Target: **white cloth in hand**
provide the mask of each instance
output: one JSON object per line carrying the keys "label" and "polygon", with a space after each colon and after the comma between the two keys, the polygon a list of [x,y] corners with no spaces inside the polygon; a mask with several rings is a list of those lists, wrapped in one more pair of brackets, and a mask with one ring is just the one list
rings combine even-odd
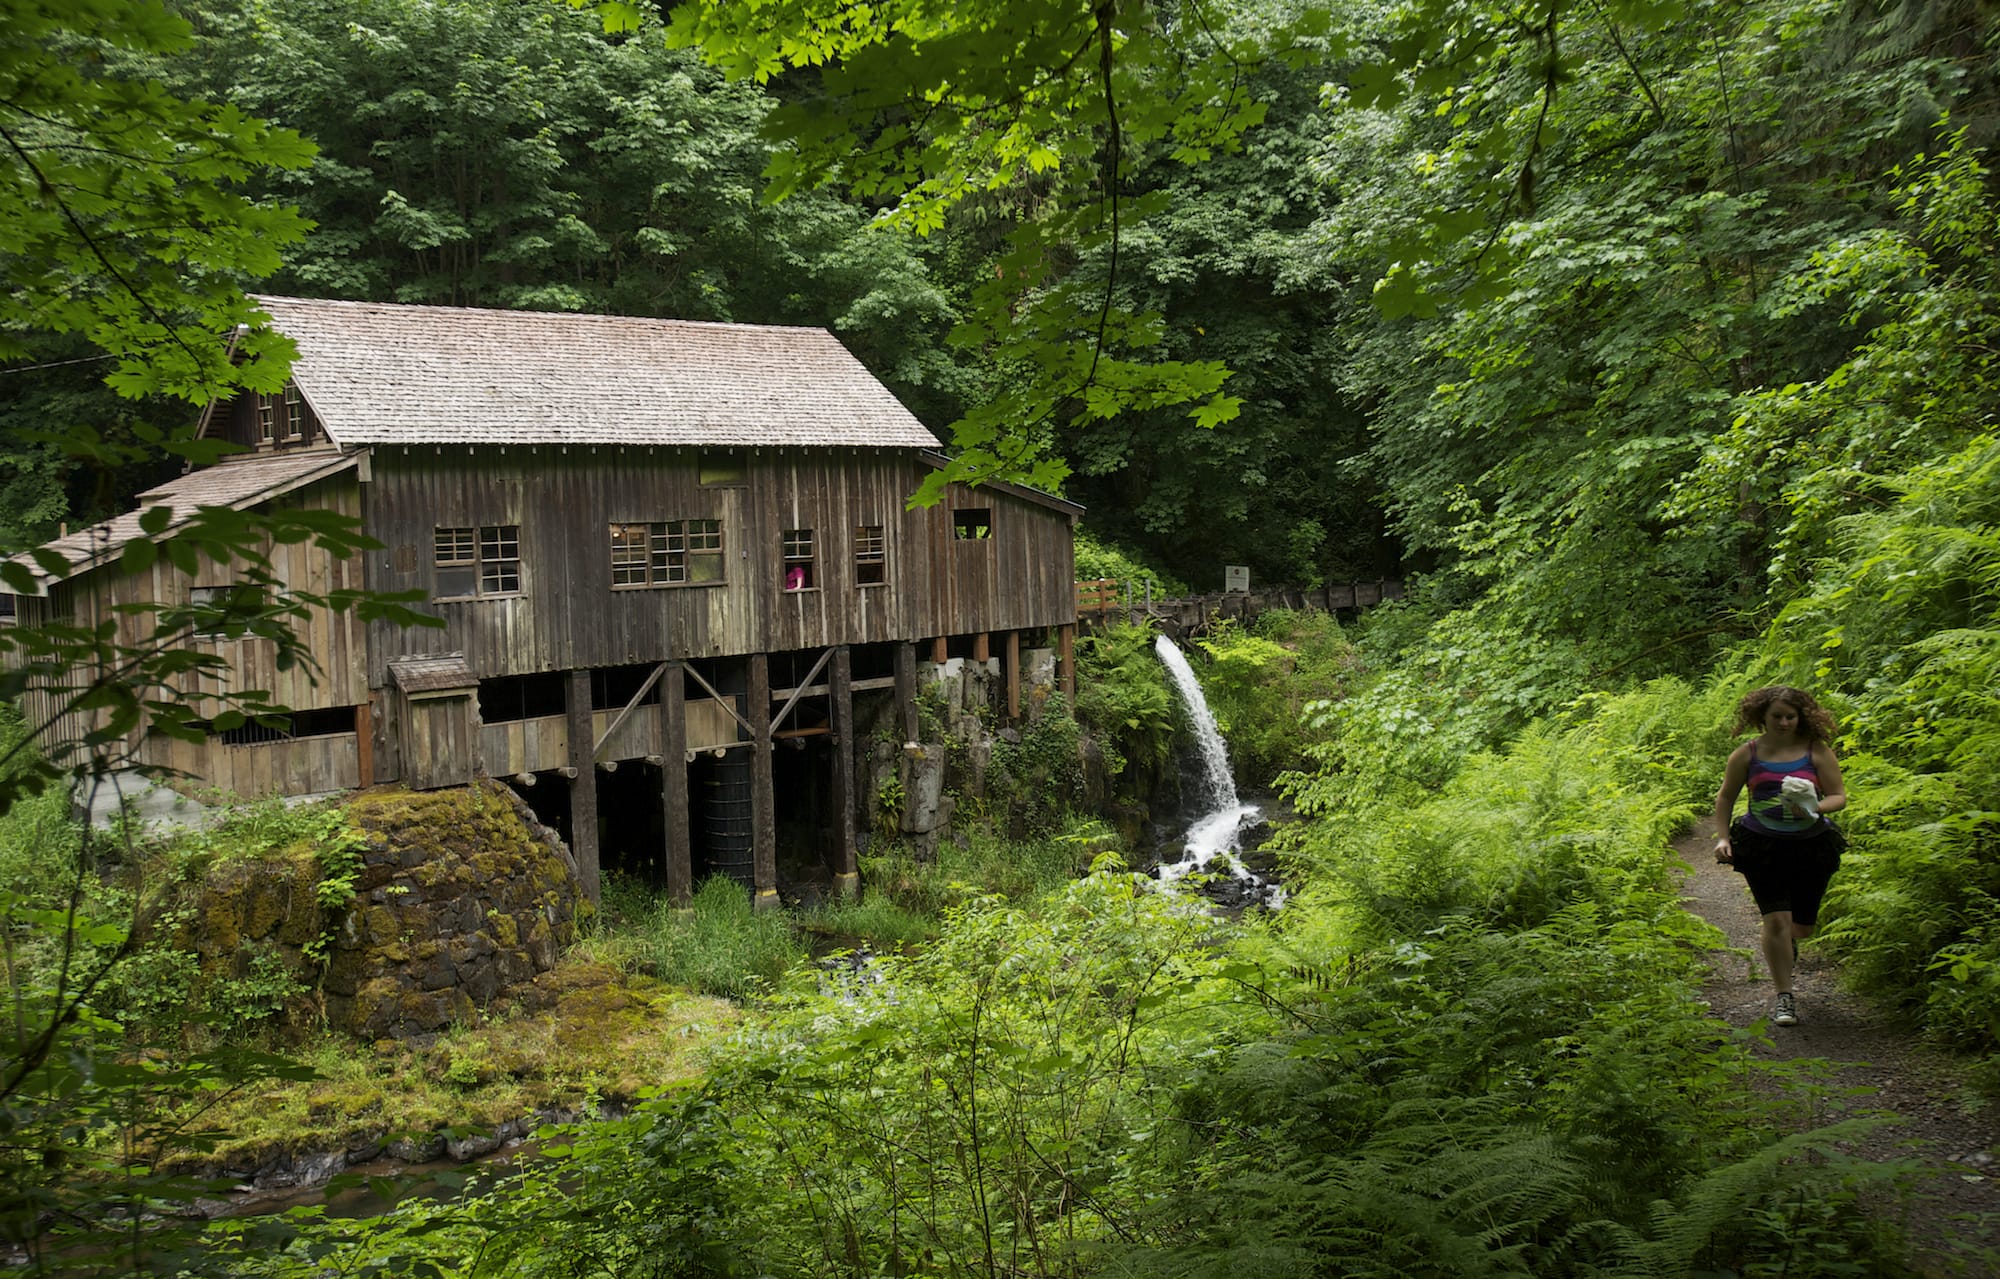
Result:
{"label": "white cloth in hand", "polygon": [[1821,816],[1818,805],[1819,795],[1814,783],[1802,777],[1785,777],[1781,784],[1781,794],[1788,806],[1814,817]]}

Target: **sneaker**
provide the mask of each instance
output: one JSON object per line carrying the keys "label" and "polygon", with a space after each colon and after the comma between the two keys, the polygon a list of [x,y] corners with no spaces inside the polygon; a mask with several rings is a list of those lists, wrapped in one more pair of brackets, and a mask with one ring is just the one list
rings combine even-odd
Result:
{"label": "sneaker", "polygon": [[1777,995],[1776,1011],[1773,1020],[1775,1025],[1788,1027],[1798,1024],[1799,1019],[1796,1010],[1795,995],[1791,992],[1782,992]]}

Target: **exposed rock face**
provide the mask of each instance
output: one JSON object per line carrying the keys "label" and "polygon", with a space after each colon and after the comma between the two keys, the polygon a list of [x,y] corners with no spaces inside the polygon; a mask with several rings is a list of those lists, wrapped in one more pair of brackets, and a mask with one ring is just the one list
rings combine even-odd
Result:
{"label": "exposed rock face", "polygon": [[418,793],[391,787],[363,792],[350,801],[349,815],[368,840],[355,897],[331,943],[322,986],[328,1023],[365,1039],[431,1034],[472,1016],[499,995],[553,968],[563,947],[574,938],[580,894],[575,864],[564,844],[507,788],[481,780],[470,786]]}

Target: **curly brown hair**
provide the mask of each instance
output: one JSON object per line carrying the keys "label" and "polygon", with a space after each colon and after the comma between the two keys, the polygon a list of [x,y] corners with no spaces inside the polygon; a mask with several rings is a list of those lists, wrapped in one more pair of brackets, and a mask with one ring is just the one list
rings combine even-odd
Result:
{"label": "curly brown hair", "polygon": [[1798,688],[1784,685],[1771,685],[1754,690],[1743,698],[1737,708],[1734,732],[1739,735],[1752,729],[1762,731],[1768,710],[1774,703],[1783,702],[1797,710],[1800,718],[1799,733],[1810,743],[1832,744],[1838,732],[1835,720],[1810,694]]}

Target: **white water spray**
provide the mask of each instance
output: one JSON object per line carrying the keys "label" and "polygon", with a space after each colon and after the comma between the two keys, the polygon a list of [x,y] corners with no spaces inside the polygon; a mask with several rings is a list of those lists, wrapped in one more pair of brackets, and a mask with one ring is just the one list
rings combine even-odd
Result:
{"label": "white water spray", "polygon": [[1164,635],[1156,636],[1155,651],[1167,669],[1193,726],[1203,774],[1199,802],[1202,815],[1187,831],[1185,856],[1179,862],[1160,865],[1160,878],[1168,883],[1189,874],[1226,868],[1233,877],[1246,882],[1253,894],[1267,905],[1278,906],[1283,900],[1282,889],[1259,878],[1243,866],[1237,854],[1242,830],[1262,813],[1258,806],[1242,803],[1237,794],[1224,743],[1196,676],[1179,647]]}

